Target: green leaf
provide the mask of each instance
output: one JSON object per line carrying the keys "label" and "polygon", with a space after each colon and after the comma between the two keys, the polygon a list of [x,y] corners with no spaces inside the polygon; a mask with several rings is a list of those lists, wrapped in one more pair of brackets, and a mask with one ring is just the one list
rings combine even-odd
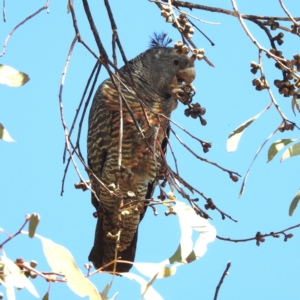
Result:
{"label": "green leaf", "polygon": [[300,142],[298,143],[297,143],[287,149],[283,154],[281,158],[281,162],[286,159],[294,156],[300,155]]}
{"label": "green leaf", "polygon": [[0,122],[0,139],[1,139],[7,142],[15,142],[11,137],[7,130],[4,127]]}
{"label": "green leaf", "polygon": [[4,281],[6,285],[9,290],[8,294],[10,295],[11,299],[15,299],[13,297],[14,292],[13,285],[17,288],[22,289],[25,287],[28,291],[36,297],[39,298],[39,296],[34,286],[31,282],[24,274],[16,264],[12,261],[6,257],[2,256],[1,260],[4,264],[4,271],[5,275],[4,277]]}
{"label": "green leaf", "polygon": [[266,109],[264,109],[264,110],[252,118],[248,120],[242,124],[231,133],[228,138],[227,143],[227,151],[230,152],[234,152],[237,148],[241,137],[246,128],[254,122]]}
{"label": "green leaf", "polygon": [[22,72],[16,70],[9,66],[4,65],[0,64],[0,84],[4,84],[9,86],[12,87],[16,87],[21,86],[27,83],[29,80],[30,79],[28,75]]}
{"label": "green leaf", "polygon": [[300,189],[292,201],[290,205],[289,212],[289,216],[292,216],[294,211],[296,208],[299,202],[300,198]]}
{"label": "green leaf", "polygon": [[69,250],[62,246],[57,244],[50,240],[40,236],[36,235],[36,237],[40,238],[42,243],[44,253],[47,260],[54,273],[55,272],[64,274],[67,280],[67,284],[72,291],[76,294],[82,297],[89,296],[91,300],[101,300],[102,298],[100,294],[97,290],[95,286],[85,277],[81,271],[77,266],[73,257]]}
{"label": "green leaf", "polygon": [[34,237],[36,229],[38,225],[40,217],[39,215],[34,213],[34,214],[31,215],[29,219],[29,237],[32,238]]}
{"label": "green leaf", "polygon": [[280,151],[287,145],[292,142],[296,141],[298,139],[281,139],[276,141],[269,147],[268,154],[268,161],[266,162],[269,162],[274,158],[276,154]]}
{"label": "green leaf", "polygon": [[49,300],[49,291],[47,291],[47,293],[43,296],[42,300]]}

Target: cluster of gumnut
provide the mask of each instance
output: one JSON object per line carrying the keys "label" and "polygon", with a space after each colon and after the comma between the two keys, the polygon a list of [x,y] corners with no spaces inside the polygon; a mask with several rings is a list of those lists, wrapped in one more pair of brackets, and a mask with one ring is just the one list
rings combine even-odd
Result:
{"label": "cluster of gumnut", "polygon": [[[26,277],[31,277],[29,278],[35,279],[37,277],[37,273],[29,269],[35,269],[37,265],[37,262],[33,260],[29,263],[23,260],[23,258],[17,258],[15,262],[16,265],[21,264],[25,267],[19,267]],[[27,265],[27,269],[26,267]]]}
{"label": "cluster of gumnut", "polygon": [[[268,87],[267,83],[264,77],[263,76],[260,78],[255,78],[252,80],[252,84],[255,86],[256,90],[260,91]],[[257,72],[261,67],[260,65],[254,62],[251,62],[250,68],[251,66],[251,72],[254,74],[258,73]]]}
{"label": "cluster of gumnut", "polygon": [[[300,83],[299,79],[295,78],[294,74],[295,68],[299,73],[300,69],[300,55],[295,53],[294,59],[290,60],[286,60],[276,61],[275,67],[279,69],[283,72],[283,80],[276,79],[274,82],[275,85],[278,89],[279,93],[286,97],[295,96],[300,99],[300,93],[299,96],[296,92],[296,87],[300,88]],[[260,78],[254,78],[252,82],[255,87],[258,91],[268,88],[267,82],[263,76]],[[269,26],[271,30],[276,30],[279,28],[280,24],[273,19],[270,19],[261,23],[265,26]],[[276,36],[272,37],[272,42],[277,42],[279,46],[284,43],[283,39],[284,35],[281,31]],[[251,65],[251,71],[254,75],[261,67],[258,63],[252,62]],[[284,58],[281,51],[273,48],[270,51],[271,54],[280,58]],[[295,34],[300,35],[300,28],[297,24],[293,24],[291,32]],[[268,58],[272,58],[270,54],[266,54]],[[290,81],[294,78],[294,82]]]}
{"label": "cluster of gumnut", "polygon": [[[181,41],[179,41],[174,44],[174,49],[175,47],[176,51],[179,55],[182,54],[186,54],[190,51],[187,45],[186,45]],[[196,59],[200,60],[203,59],[204,55],[204,49],[202,48],[200,49],[194,49],[192,50],[192,54],[190,57],[191,60],[195,61]]]}
{"label": "cluster of gumnut", "polygon": [[188,23],[189,21],[185,13],[181,12],[178,16],[173,15],[171,8],[167,5],[161,4],[161,16],[163,16],[166,20],[166,22],[170,23],[182,33],[187,39],[191,39],[194,33],[194,29],[191,24]]}
{"label": "cluster of gumnut", "polygon": [[297,24],[292,24],[291,29],[291,31],[292,33],[297,35],[300,36],[300,26],[296,25]]}
{"label": "cluster of gumnut", "polygon": [[[278,69],[282,70],[284,75],[282,80],[276,79],[273,84],[277,87],[280,94],[283,94],[284,97],[297,96],[295,97],[300,98],[300,94],[298,94],[295,90],[295,89],[300,87],[300,82],[298,78],[295,78],[294,73],[295,70],[300,71],[300,56],[299,54],[295,54],[292,60],[282,61],[281,63],[290,69],[288,70],[284,69],[277,61],[275,65]],[[271,49],[270,52],[275,55],[280,57],[283,58],[282,53],[281,51],[276,51],[275,49]],[[290,81],[294,79],[293,83]]]}
{"label": "cluster of gumnut", "polygon": [[[189,83],[182,85],[178,85],[171,91],[175,94],[176,98],[180,100],[183,104],[189,106],[184,112],[187,117],[191,116],[191,117],[195,119],[199,117],[201,123],[204,127],[207,123],[207,122],[202,116],[206,113],[206,109],[198,103],[192,104],[192,99],[195,93],[195,89],[193,85]],[[179,54],[184,53],[188,53],[189,51],[188,46],[184,45],[182,41],[178,41],[180,42],[175,43],[174,47]],[[190,58],[191,60],[202,59],[204,55],[204,49],[194,49]]]}
{"label": "cluster of gumnut", "polygon": [[[278,92],[285,97],[296,96],[294,97],[300,98],[300,93],[296,92],[296,88],[300,88],[300,81],[297,77],[296,79],[294,73],[296,71],[300,72],[300,54],[295,54],[292,60],[283,60],[275,63],[275,67],[279,69],[283,72],[283,79],[281,80],[278,79],[274,80],[274,85],[278,88]],[[254,78],[252,83],[256,88],[256,90],[260,91],[268,87],[267,83],[264,77],[259,78]],[[261,67],[260,65],[254,62],[251,62],[251,71],[254,75]],[[284,58],[281,51],[276,50],[271,48],[270,53],[280,58]],[[287,66],[288,70],[281,65]],[[266,55],[270,58],[272,56]],[[290,81],[294,79],[293,83]]]}
{"label": "cluster of gumnut", "polygon": [[290,123],[284,122],[284,124],[280,125],[278,129],[280,132],[283,132],[287,130],[294,130],[295,123],[294,125],[294,123]]}

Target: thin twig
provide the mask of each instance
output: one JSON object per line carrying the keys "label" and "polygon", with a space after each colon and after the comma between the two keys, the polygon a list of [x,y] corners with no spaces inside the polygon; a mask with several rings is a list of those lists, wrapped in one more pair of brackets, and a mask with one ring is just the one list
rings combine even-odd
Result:
{"label": "thin twig", "polygon": [[[64,84],[65,78],[69,64],[74,46],[77,40],[77,34],[73,39],[73,40],[70,47],[65,65],[62,75],[60,87],[59,92],[59,101],[60,109],[61,121],[63,126],[65,137],[66,148],[69,153],[71,160],[76,171],[81,181],[85,183],[85,182],[79,171],[78,167],[75,161],[70,148],[70,143],[68,129],[65,121],[64,114],[64,109],[62,99],[62,95]],[[91,190],[91,188],[86,184],[87,189]]]}
{"label": "thin twig", "polygon": [[[95,71],[96,71],[98,64],[98,62],[97,61],[89,77],[86,85],[82,96],[78,106],[76,110],[76,112],[70,129],[69,134],[69,138],[70,138],[74,129],[75,124],[77,120],[78,115],[81,109],[82,104],[89,86]],[[66,147],[64,150],[63,160],[63,164],[65,161]]]}
{"label": "thin twig", "polygon": [[29,217],[27,216],[26,215],[24,223],[22,225],[18,231],[11,236],[8,237],[4,242],[0,244],[0,250],[2,250],[3,246],[8,242],[18,235],[22,233],[23,228],[25,227],[29,220],[30,215]]}
{"label": "thin twig", "polygon": [[[173,1],[172,5],[176,7],[184,7],[192,9],[198,9],[207,11],[211,12],[215,12],[229,15],[235,17],[237,17],[236,13],[233,11],[217,7],[214,7],[206,6],[194,3],[182,1]],[[274,16],[267,16],[253,15],[241,14],[242,18],[247,19],[255,18],[258,19],[269,20],[271,19],[281,21],[290,21],[290,18]],[[300,18],[300,17],[296,17],[298,18],[293,18],[299,22]]]}
{"label": "thin twig", "polygon": [[289,19],[293,22],[295,26],[299,27],[299,25],[293,17],[289,12],[284,5],[282,0],[279,0],[279,2],[284,11],[287,15]]}
{"label": "thin twig", "polygon": [[0,53],[0,57],[4,55],[6,50],[7,44],[9,40],[12,35],[16,30],[18,28],[30,19],[37,15],[38,14],[42,11],[49,8],[48,7],[50,2],[50,0],[47,0],[45,5],[39,9],[34,13],[27,17],[13,28],[5,40],[3,46],[2,52]]}
{"label": "thin twig", "polygon": [[260,234],[260,232],[258,236],[257,233],[255,237],[254,237],[243,239],[237,239],[225,238],[217,235],[217,238],[224,241],[237,243],[240,242],[246,242],[254,240],[257,240],[259,235],[259,238],[272,237],[278,238],[279,237],[275,235],[279,235],[281,234],[285,236],[286,238],[286,236],[285,232],[296,228],[300,227],[300,223],[296,225],[295,225],[280,231],[276,232],[272,232],[268,234]]}
{"label": "thin twig", "polygon": [[218,294],[221,286],[224,280],[226,275],[229,275],[228,271],[229,271],[230,266],[231,268],[231,262],[230,260],[227,264],[227,265],[223,273],[219,283],[217,287],[216,288],[215,297],[214,295],[214,300],[217,300]]}
{"label": "thin twig", "polygon": [[215,166],[225,172],[226,172],[230,175],[234,174],[240,177],[241,175],[236,172],[232,171],[229,170],[224,168],[216,163],[202,157],[201,157],[197,154],[184,143],[182,141],[171,127],[170,129],[171,131],[180,143],[191,153],[198,159],[205,162]]}

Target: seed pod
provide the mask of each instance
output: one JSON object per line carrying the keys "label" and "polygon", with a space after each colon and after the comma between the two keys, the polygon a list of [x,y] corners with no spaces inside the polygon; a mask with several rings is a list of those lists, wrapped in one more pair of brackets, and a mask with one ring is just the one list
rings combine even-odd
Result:
{"label": "seed pod", "polygon": [[31,259],[30,265],[32,268],[36,268],[36,267],[38,263],[36,261],[32,260]]}
{"label": "seed pod", "polygon": [[161,12],[161,16],[165,17],[166,18],[170,16],[170,15],[166,10],[162,10]]}
{"label": "seed pod", "polygon": [[202,126],[206,126],[207,125],[207,121],[204,119],[202,118],[200,119],[201,123]]}
{"label": "seed pod", "polygon": [[184,47],[183,45],[181,49],[182,53],[184,53],[185,54],[189,52],[189,50],[187,46],[185,44]]}
{"label": "seed pod", "polygon": [[37,275],[35,272],[31,271],[29,275],[32,279],[34,279],[38,276]]}
{"label": "seed pod", "polygon": [[203,147],[203,152],[206,153],[210,150],[206,147]]}
{"label": "seed pod", "polygon": [[199,115],[204,115],[206,113],[206,109],[204,108],[200,108],[199,113],[201,114]]}
{"label": "seed pod", "polygon": [[285,42],[281,39],[278,39],[277,42],[280,46],[281,45]]}
{"label": "seed pod", "polygon": [[231,175],[230,179],[231,178],[233,182],[237,182],[238,181],[238,177],[234,175]]}
{"label": "seed pod", "polygon": [[168,23],[172,23],[173,22],[173,18],[170,16],[166,18],[166,22]]}
{"label": "seed pod", "polygon": [[300,59],[300,54],[296,54],[293,56],[295,60],[296,60]]}
{"label": "seed pod", "polygon": [[131,198],[136,197],[135,193],[131,191],[128,191],[127,194],[128,197]]}
{"label": "seed pod", "polygon": [[176,50],[177,49],[181,49],[183,46],[184,45],[182,41],[177,41],[179,42],[176,42],[174,46]]}
{"label": "seed pod", "polygon": [[260,79],[258,78],[254,78],[252,81],[253,86],[258,86],[262,85],[262,83]]}
{"label": "seed pod", "polygon": [[204,52],[205,52],[203,48],[199,48],[201,49],[198,49],[198,54],[204,54]]}
{"label": "seed pod", "polygon": [[[115,191],[116,187],[114,183],[112,183],[107,186],[110,191]],[[121,174],[117,173],[114,175],[118,174],[119,178],[121,176],[119,175]]]}
{"label": "seed pod", "polygon": [[196,112],[191,112],[191,117],[195,119],[198,117],[198,113]]}
{"label": "seed pod", "polygon": [[284,36],[283,32],[281,32],[276,36],[280,39],[282,39]]}
{"label": "seed pod", "polygon": [[282,87],[279,89],[279,93],[282,94],[287,94],[289,91],[290,90],[286,87]]}

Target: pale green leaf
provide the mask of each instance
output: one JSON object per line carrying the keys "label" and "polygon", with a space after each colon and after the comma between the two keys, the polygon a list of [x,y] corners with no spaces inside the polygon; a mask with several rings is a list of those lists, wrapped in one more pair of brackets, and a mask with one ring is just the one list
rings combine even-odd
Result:
{"label": "pale green leaf", "polygon": [[166,265],[166,261],[165,261],[161,263],[138,263],[138,262],[133,264],[138,271],[145,276],[151,278],[155,275],[157,279],[162,278],[168,277],[174,275],[176,272],[176,267],[167,267]]}
{"label": "pale green leaf", "polygon": [[296,116],[295,108],[298,100],[297,94],[299,93],[299,87],[297,91],[296,90],[294,95],[295,96],[293,96],[291,104],[292,108],[292,110],[295,116]]}
{"label": "pale green leaf", "polygon": [[248,120],[242,124],[231,133],[228,138],[227,143],[227,151],[230,152],[234,152],[237,148],[241,137],[246,128],[254,122],[265,110],[264,108],[264,110],[252,118]]}
{"label": "pale green leaf", "polygon": [[7,85],[11,87],[16,87],[21,86],[27,83],[29,80],[30,79],[28,75],[22,72],[18,71],[13,68],[12,67],[0,64],[0,84],[3,84]]}
{"label": "pale green leaf", "polygon": [[49,300],[49,291],[47,291],[47,293],[43,296],[42,300]]}
{"label": "pale green leaf", "polygon": [[276,132],[277,132],[278,128],[273,132],[271,133],[259,148],[256,153],[248,169],[244,179],[242,183],[239,195],[239,197],[241,197],[244,191],[247,179],[253,164],[259,154],[263,148],[270,139],[272,137],[273,137]]}
{"label": "pale green leaf", "polygon": [[113,280],[111,281],[110,282],[106,284],[105,288],[104,288],[102,293],[101,294],[103,300],[113,300],[117,297],[118,293],[115,293],[113,297],[111,298],[107,298],[108,293],[111,287]]}
{"label": "pale green leaf", "polygon": [[39,215],[34,213],[34,214],[31,215],[29,219],[29,237],[34,237],[36,229],[38,225],[40,217]]}
{"label": "pale green leaf", "polygon": [[[5,284],[6,292],[6,294],[7,300],[16,300],[14,287],[13,280],[13,276],[9,269],[7,265],[5,263],[3,270],[3,276]],[[4,257],[1,257],[1,259],[2,261]]]}
{"label": "pale green leaf", "polygon": [[50,240],[40,236],[36,235],[36,237],[40,238],[42,242],[44,254],[50,266],[54,272],[61,273],[65,276],[67,280],[67,284],[72,291],[76,294],[82,297],[89,296],[91,300],[101,300],[102,298],[100,294],[97,290],[95,286],[85,277],[81,271],[77,266],[73,257],[69,250],[62,246],[57,244]]}
{"label": "pale green leaf", "polygon": [[[207,244],[214,241],[216,237],[216,231],[214,227],[205,219],[198,216],[192,208],[188,206],[183,202],[177,201],[174,210],[179,218],[179,220],[181,231],[181,235],[180,244],[173,256],[172,255],[169,259],[170,264],[175,261],[186,263],[191,261],[189,259],[194,256],[197,260],[204,255],[207,250]],[[199,235],[194,245],[192,239],[192,230],[198,231]]]}
{"label": "pale green leaf", "polygon": [[3,8],[3,22],[6,22],[6,14],[5,3],[4,1]]}
{"label": "pale green leaf", "polygon": [[[163,300],[163,299],[152,286],[149,285],[148,282],[139,276],[135,274],[131,273],[122,273],[122,276],[127,278],[133,280],[137,281],[140,285],[141,287],[141,295],[143,295],[144,299],[147,300]],[[146,290],[146,294],[145,292]]]}
{"label": "pale green leaf", "polygon": [[0,139],[1,139],[7,142],[14,142],[14,140],[13,140],[8,132],[0,122]]}
{"label": "pale green leaf", "polygon": [[153,283],[156,279],[158,274],[155,274],[147,283],[145,288],[142,294],[142,298],[144,298],[145,295],[151,287]]}
{"label": "pale green leaf", "polygon": [[102,297],[106,299],[111,286],[111,282],[109,282],[109,284],[108,282],[102,292]]}
{"label": "pale green leaf", "polygon": [[300,142],[298,143],[297,143],[287,149],[283,154],[281,158],[281,162],[282,161],[288,158],[295,156],[300,155]]}
{"label": "pale green leaf", "polygon": [[158,279],[163,278],[169,277],[174,275],[176,272],[176,266],[169,267],[165,266],[162,266],[162,267],[158,273],[156,278]]}
{"label": "pale green leaf", "polygon": [[274,158],[276,154],[280,151],[287,145],[292,142],[293,142],[298,139],[281,139],[276,141],[269,147],[268,154],[268,161],[266,162],[269,162]]}
{"label": "pale green leaf", "polygon": [[298,204],[300,199],[300,189],[292,201],[290,205],[289,212],[289,214],[291,217]]}
{"label": "pale green leaf", "polygon": [[[1,257],[2,262],[6,265],[4,267],[6,270],[6,276],[8,276],[9,283],[8,286],[11,284],[17,288],[21,289],[25,287],[28,291],[36,297],[39,298],[39,296],[34,286],[30,280],[29,280],[15,263],[6,257],[2,256],[4,257]],[[3,278],[6,284],[7,286],[7,278]]]}

